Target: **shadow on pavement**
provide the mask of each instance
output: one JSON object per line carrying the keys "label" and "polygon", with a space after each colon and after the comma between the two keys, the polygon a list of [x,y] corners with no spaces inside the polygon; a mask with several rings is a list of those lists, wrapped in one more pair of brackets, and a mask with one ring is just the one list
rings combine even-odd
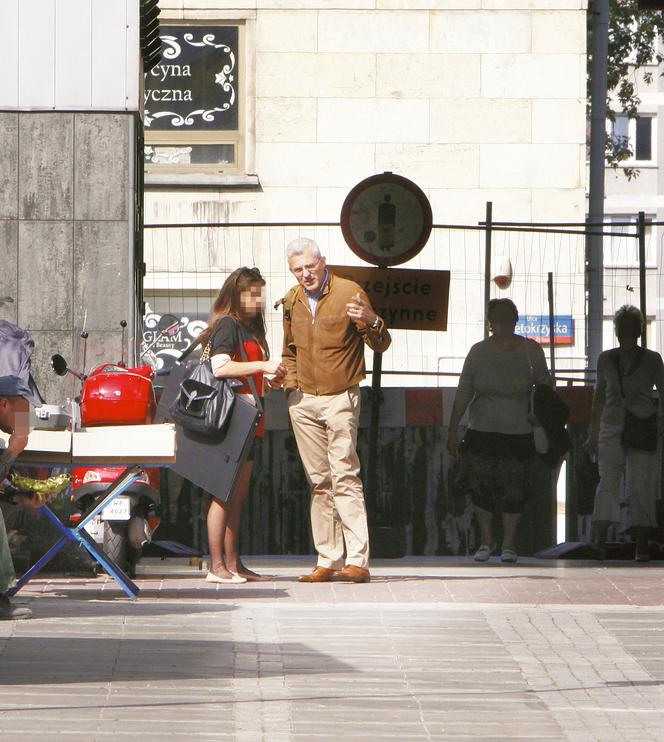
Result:
{"label": "shadow on pavement", "polygon": [[53,594],[45,598],[28,602],[18,599],[12,600],[16,605],[27,604],[33,612],[31,622],[42,619],[69,619],[75,623],[77,619],[99,618],[104,619],[119,616],[133,618],[151,618],[175,615],[212,614],[235,610],[236,606],[225,602],[205,603],[191,603],[184,605],[179,602],[142,602],[130,603],[127,599],[120,597],[114,600],[107,597],[100,599],[93,597],[84,601],[76,599],[74,603],[62,600],[63,595]]}
{"label": "shadow on pavement", "polygon": [[271,643],[239,642],[220,640],[135,638],[121,637],[38,637],[12,636],[0,654],[0,686],[35,685],[56,685],[72,683],[115,683],[144,681],[215,680],[239,677],[269,677],[323,675],[358,672],[351,666],[299,642]]}
{"label": "shadow on pavement", "polygon": [[414,581],[418,582],[431,581],[439,582],[454,581],[481,580],[505,580],[509,579],[530,580],[555,580],[560,578],[554,575],[547,575],[503,574],[485,574],[481,575],[455,575],[433,576],[414,576],[376,577],[371,576],[371,583],[388,583]]}

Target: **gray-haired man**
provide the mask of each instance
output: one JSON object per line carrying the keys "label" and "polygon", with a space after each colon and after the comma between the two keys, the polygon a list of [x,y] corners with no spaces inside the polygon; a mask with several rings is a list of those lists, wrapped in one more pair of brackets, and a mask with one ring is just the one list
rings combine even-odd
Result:
{"label": "gray-haired man", "polygon": [[365,344],[375,351],[384,352],[392,342],[382,320],[373,310],[365,293],[356,283],[330,273],[316,243],[308,238],[300,238],[287,245],[287,257],[290,270],[299,283],[284,298],[284,339],[282,364],[287,368],[284,385],[288,401],[289,413],[298,447],[311,488],[311,520],[314,543],[318,554],[318,563],[313,572],[300,578],[304,582],[348,581],[369,582],[369,544],[365,503],[356,446],[360,407],[359,382],[365,378],[364,351]]}

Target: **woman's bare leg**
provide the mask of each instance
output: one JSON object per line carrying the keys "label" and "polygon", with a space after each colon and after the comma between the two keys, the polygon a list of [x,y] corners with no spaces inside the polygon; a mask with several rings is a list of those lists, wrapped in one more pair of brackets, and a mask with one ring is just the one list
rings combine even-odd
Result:
{"label": "woman's bare leg", "polygon": [[229,506],[229,515],[224,542],[225,557],[227,568],[233,572],[247,578],[253,577],[259,576],[244,567],[241,560],[239,546],[241,515],[243,507],[249,495],[249,488],[253,466],[253,462],[247,462],[241,472]]}
{"label": "woman's bare leg", "polygon": [[233,576],[225,564],[223,546],[227,531],[229,516],[229,505],[212,498],[208,511],[206,520],[210,555],[210,571],[219,577],[229,579]]}
{"label": "woman's bare leg", "polygon": [[493,547],[493,513],[492,513],[477,506],[474,507],[476,512],[481,534],[481,545],[491,548]]}
{"label": "woman's bare leg", "polygon": [[519,513],[502,513],[503,535],[503,539],[502,550],[505,551],[507,549],[515,551],[515,547],[516,531],[521,514]]}

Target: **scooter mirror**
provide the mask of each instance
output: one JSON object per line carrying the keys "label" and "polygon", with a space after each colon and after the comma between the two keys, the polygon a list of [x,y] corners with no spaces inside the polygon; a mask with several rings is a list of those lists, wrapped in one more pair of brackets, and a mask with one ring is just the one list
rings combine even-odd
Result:
{"label": "scooter mirror", "polygon": [[165,314],[160,317],[157,326],[160,333],[168,337],[172,337],[176,335],[180,329],[180,322],[179,318],[172,314]]}
{"label": "scooter mirror", "polygon": [[66,360],[62,355],[58,354],[54,354],[51,358],[51,365],[55,373],[60,376],[65,376],[68,370],[68,366]]}

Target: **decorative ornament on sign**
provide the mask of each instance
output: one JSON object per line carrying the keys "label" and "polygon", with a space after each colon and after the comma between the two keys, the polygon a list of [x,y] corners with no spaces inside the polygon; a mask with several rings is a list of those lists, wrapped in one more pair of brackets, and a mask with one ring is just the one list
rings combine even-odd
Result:
{"label": "decorative ornament on sign", "polygon": [[226,62],[220,71],[214,73],[214,84],[220,86],[228,98],[219,105],[208,107],[199,107],[185,113],[172,110],[162,110],[156,111],[148,109],[148,102],[152,100],[151,107],[155,103],[196,101],[192,90],[171,89],[151,90],[148,84],[145,94],[144,125],[148,129],[155,120],[170,118],[169,125],[175,128],[185,128],[194,126],[198,117],[209,123],[214,122],[216,114],[230,110],[236,101],[235,76],[236,58],[232,49],[226,43],[216,43],[215,35],[210,33],[204,35],[201,41],[195,41],[194,33],[185,33],[180,41],[177,36],[167,35],[160,36],[165,46],[162,57],[169,62],[156,65],[150,73],[150,77],[161,77],[160,83],[171,78],[192,77],[190,63],[174,64],[175,60],[179,60],[183,51],[183,43],[190,47],[218,49],[226,55]]}

